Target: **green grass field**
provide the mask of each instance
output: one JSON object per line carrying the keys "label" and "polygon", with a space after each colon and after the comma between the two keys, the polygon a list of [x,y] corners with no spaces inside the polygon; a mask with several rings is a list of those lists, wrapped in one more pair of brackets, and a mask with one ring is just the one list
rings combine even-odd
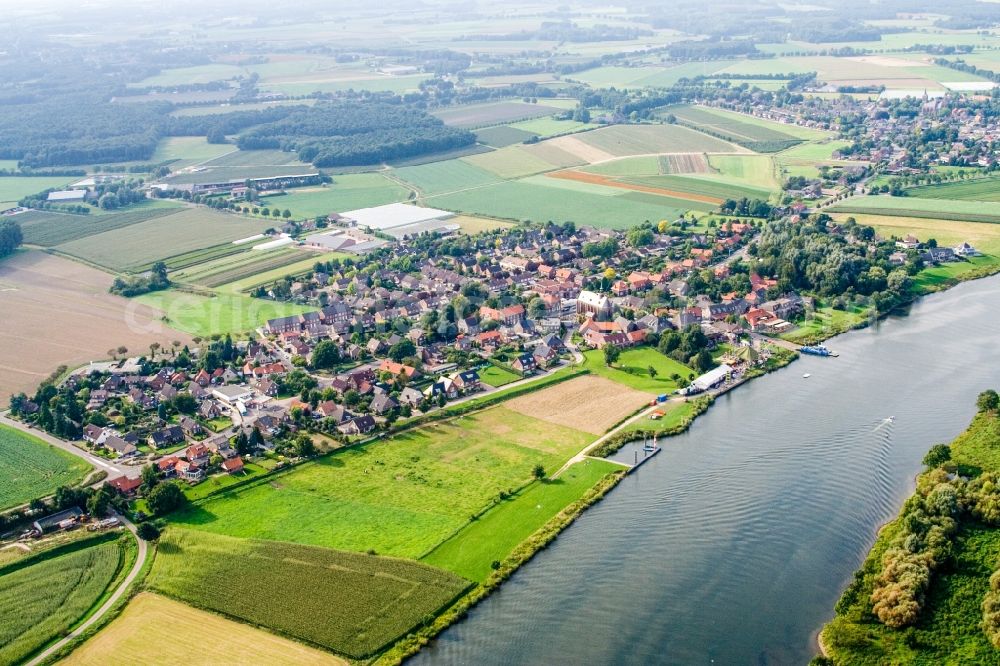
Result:
{"label": "green grass field", "polygon": [[765,188],[751,187],[736,183],[731,180],[712,179],[686,176],[663,175],[661,176],[647,176],[623,178],[623,182],[667,189],[678,192],[724,199],[730,198],[737,199],[744,197],[766,199],[774,192]]}
{"label": "green grass field", "polygon": [[352,256],[345,253],[333,252],[322,254],[311,254],[299,251],[299,256],[303,257],[299,261],[266,271],[255,273],[251,276],[239,279],[235,281],[219,285],[218,292],[237,294],[249,291],[258,286],[268,284],[288,275],[295,275],[310,271],[317,261],[328,261],[335,258],[342,259]]}
{"label": "green grass field", "polygon": [[232,65],[218,64],[209,64],[181,68],[165,69],[158,74],[140,81],[134,87],[169,86],[198,83],[208,83],[213,81],[230,79],[247,73],[243,68]]}
{"label": "green grass field", "polygon": [[214,259],[182,269],[171,274],[171,279],[175,281],[210,287],[214,287],[275,268],[293,263],[306,256],[295,247],[282,247],[272,250],[251,250],[253,242],[243,244],[243,252]]}
{"label": "green grass field", "polygon": [[661,433],[671,432],[691,416],[695,411],[696,404],[691,401],[670,401],[661,404],[660,409],[665,415],[657,419],[643,418],[624,427],[625,432]]}
{"label": "green grass field", "polygon": [[237,152],[236,146],[225,144],[211,144],[203,137],[167,137],[160,141],[154,154],[149,161],[153,163],[171,162],[171,169],[173,170],[209,161],[231,152]]}
{"label": "green grass field", "polygon": [[79,458],[50,445],[38,438],[27,434],[8,426],[0,425],[0,477],[4,480],[0,487],[0,510],[26,503],[33,499],[46,496],[54,492],[58,486],[75,484],[83,479],[92,469],[90,465]]}
{"label": "green grass field", "polygon": [[50,247],[162,217],[178,211],[184,205],[170,200],[146,200],[129,207],[125,210],[106,214],[74,215],[45,211],[32,211],[20,214],[15,218],[21,226],[26,243]]}
{"label": "green grass field", "polygon": [[[876,580],[882,569],[882,557],[900,528],[899,519],[892,521],[881,531],[865,562],[837,605],[837,615],[823,630],[823,640],[835,663],[847,666],[876,666],[882,664],[1000,664],[997,651],[989,643],[981,627],[983,616],[980,605],[989,587],[988,580],[1000,561],[1000,531],[967,518],[954,538],[953,561],[935,571],[928,588],[925,607],[914,626],[904,630],[892,630],[872,618],[870,597]],[[978,415],[968,430],[953,441],[950,447],[952,461],[967,468],[995,472],[1000,470],[1000,458],[996,444],[1000,436],[1000,423],[995,415]]]}
{"label": "green grass field", "polygon": [[503,179],[514,179],[536,174],[555,169],[559,166],[528,150],[529,146],[512,145],[498,150],[462,157],[461,161],[493,174]]}
{"label": "green grass field", "polygon": [[[689,378],[695,375],[695,371],[649,347],[641,347],[622,351],[620,358],[614,366],[609,368],[605,363],[602,350],[592,350],[585,352],[585,367],[595,374],[638,390],[654,394],[670,393],[679,387],[670,375],[676,374],[683,378]],[[656,376],[652,377],[647,369],[651,366],[656,370]]]}
{"label": "green grass field", "polygon": [[274,224],[270,221],[217,212],[204,207],[182,209],[170,214],[57,245],[59,251],[117,271],[136,270],[156,261],[240,239],[260,232]]}
{"label": "green grass field", "polygon": [[535,463],[554,470],[589,441],[589,434],[534,419],[499,406],[475,414],[407,432],[386,440],[337,452],[257,485],[227,493],[198,504],[172,518],[185,526],[233,536],[272,539],[363,552],[374,548],[378,553],[404,557],[419,557],[468,523],[471,515],[484,509],[502,491],[515,489],[529,481]]}
{"label": "green grass field", "polygon": [[596,125],[569,120],[560,120],[553,117],[544,117],[512,124],[510,127],[537,135],[544,138],[576,132],[597,127]]}
{"label": "green grass field", "polygon": [[587,144],[617,157],[658,153],[725,152],[737,152],[738,148],[728,142],[679,125],[657,124],[645,125],[617,125],[580,134],[577,138]]}
{"label": "green grass field", "polygon": [[663,171],[660,160],[657,156],[640,156],[610,161],[584,167],[580,170],[587,172],[616,177],[631,177],[660,175]]}
{"label": "green grass field", "polygon": [[487,127],[507,123],[552,115],[560,110],[553,107],[546,106],[543,99],[540,104],[531,104],[518,101],[502,101],[477,104],[455,106],[433,111],[432,114],[447,124],[458,127],[469,128]]}
{"label": "green grass field", "polygon": [[781,335],[782,339],[801,344],[809,344],[855,328],[867,321],[872,314],[869,309],[858,306],[852,306],[842,310],[836,310],[828,306],[818,306],[811,314],[792,331]]}
{"label": "green grass field", "polygon": [[573,196],[565,197],[557,185],[516,182],[506,182],[471,190],[427,198],[428,205],[458,212],[496,217],[518,221],[527,219],[540,222],[551,220],[557,222],[571,221],[603,228],[628,228],[647,220],[652,221],[679,216],[691,208],[687,202],[670,206],[671,199],[654,195],[635,196],[643,193],[626,191],[616,196],[588,193],[584,190],[574,190]]}
{"label": "green grass field", "polygon": [[944,219],[971,222],[1000,223],[1000,213],[990,211],[988,206],[983,206],[982,202],[929,198],[878,196],[867,195],[849,198],[829,208],[829,212],[875,215],[885,215],[916,218]]}
{"label": "green grass field", "polygon": [[409,191],[380,174],[367,174],[350,174],[335,176],[333,184],[320,187],[290,190],[288,194],[260,199],[262,204],[290,210],[296,220],[327,215],[334,212],[339,212],[403,201],[407,199]]}
{"label": "green grass field", "polygon": [[708,159],[709,165],[719,173],[715,174],[688,174],[688,177],[715,180],[735,180],[746,186],[762,188],[771,191],[779,189],[780,185],[776,178],[774,164],[771,157],[766,155],[710,155]]}
{"label": "green grass field", "polygon": [[261,84],[261,89],[270,92],[277,92],[292,96],[307,95],[316,92],[335,92],[351,90],[359,91],[364,90],[375,92],[392,92],[397,94],[417,90],[420,83],[426,79],[426,74],[400,76],[378,75],[362,79],[331,80],[327,81],[273,82]]}
{"label": "green grass field", "polygon": [[277,150],[231,150],[201,165],[211,169],[238,167],[282,167],[290,165],[301,167],[309,167],[311,166],[299,161],[297,153],[293,152]]}
{"label": "green grass field", "polygon": [[81,178],[62,176],[54,177],[42,177],[32,176],[20,177],[12,176],[10,177],[0,177],[0,204],[6,204],[4,208],[8,207],[24,197],[52,188],[60,188]]}
{"label": "green grass field", "polygon": [[171,528],[161,540],[148,585],[163,594],[357,658],[367,657],[398,638],[460,594],[469,583],[455,575],[414,562],[289,543],[233,538],[194,531]]}
{"label": "green grass field", "polygon": [[521,378],[519,375],[494,365],[491,365],[486,368],[478,371],[482,382],[495,388],[503,386],[516,381]]}
{"label": "green grass field", "polygon": [[406,182],[411,184],[424,195],[431,195],[461,190],[501,182],[501,177],[460,159],[438,162],[417,166],[399,168],[395,170],[395,175]]}
{"label": "green grass field", "polygon": [[605,66],[574,73],[565,78],[582,82],[594,87],[606,87],[613,86],[619,88],[662,87],[674,85],[682,78],[688,78],[696,76],[707,76],[717,73],[735,61],[719,61],[685,63],[671,67],[648,66],[644,67]]}
{"label": "green grass field", "polygon": [[490,575],[492,562],[502,560],[518,545],[567,506],[578,499],[606,475],[621,467],[604,461],[586,460],[570,467],[558,478],[536,483],[494,507],[478,519],[472,522],[423,558],[424,562],[456,573],[468,579],[481,582]]}
{"label": "green grass field", "polygon": [[717,134],[735,143],[760,152],[776,152],[790,147],[802,141],[828,138],[830,134],[818,130],[764,120],[747,115],[730,112],[719,109],[686,105],[668,107],[668,112],[677,117],[679,121]]}
{"label": "green grass field", "polygon": [[217,334],[237,334],[247,332],[263,324],[269,319],[301,313],[315,308],[289,303],[258,299],[234,293],[221,293],[211,296],[169,289],[135,297],[135,301],[164,312],[164,322],[177,329],[195,335],[205,337]]}
{"label": "green grass field", "polygon": [[62,635],[84,616],[99,599],[118,571],[122,558],[121,546],[115,542],[107,542],[47,559],[0,576],[0,663],[9,664],[20,663],[49,642]]}

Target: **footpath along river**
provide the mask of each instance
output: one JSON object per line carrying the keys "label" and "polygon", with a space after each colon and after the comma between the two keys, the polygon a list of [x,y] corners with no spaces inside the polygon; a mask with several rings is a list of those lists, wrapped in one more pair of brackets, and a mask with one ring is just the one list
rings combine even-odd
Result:
{"label": "footpath along river", "polygon": [[[983,388],[1000,388],[1000,276],[964,284],[920,300],[909,313],[827,341],[840,359],[804,357],[783,370],[750,383],[719,399],[684,435],[663,441],[664,451],[625,480],[491,596],[415,658],[414,664],[705,664],[740,665],[803,664],[816,654],[815,634],[832,615],[835,602],[868,551],[880,525],[892,518],[911,491],[924,454],[932,444],[951,440],[965,428],[975,412],[975,398]],[[632,461],[632,448],[619,452],[619,459]]]}

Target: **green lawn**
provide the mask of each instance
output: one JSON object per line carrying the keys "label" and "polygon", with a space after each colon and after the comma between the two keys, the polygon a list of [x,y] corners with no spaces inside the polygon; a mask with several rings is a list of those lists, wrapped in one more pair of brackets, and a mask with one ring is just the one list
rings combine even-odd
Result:
{"label": "green lawn", "polygon": [[422,560],[426,563],[443,568],[475,581],[484,581],[492,571],[491,563],[503,559],[518,545],[567,506],[578,499],[608,473],[621,468],[616,464],[589,459],[569,467],[559,478],[533,484],[511,498],[500,503],[436,548]]}
{"label": "green lawn", "polygon": [[524,121],[512,124],[511,127],[533,133],[544,138],[564,134],[576,132],[597,127],[596,125],[569,120],[559,120],[553,117],[548,117]]}
{"label": "green lawn", "polygon": [[170,289],[138,296],[133,300],[164,312],[164,322],[177,329],[195,335],[205,337],[216,334],[236,334],[249,331],[274,318],[296,314],[315,309],[303,305],[259,299],[233,293],[217,293],[214,297]]}
{"label": "green lawn", "polygon": [[[638,390],[654,394],[670,393],[679,387],[670,375],[677,374],[685,379],[696,374],[694,370],[668,357],[651,347],[641,347],[622,351],[619,359],[614,366],[609,368],[604,361],[603,350],[591,350],[584,353],[585,359],[584,367],[588,368],[591,372]],[[651,366],[656,370],[656,376],[652,377],[647,369]]]}
{"label": "green lawn", "polygon": [[625,427],[625,431],[651,432],[660,433],[671,431],[676,428],[693,414],[695,410],[695,404],[690,401],[669,401],[661,405],[660,410],[664,412],[664,417],[655,420],[647,418],[638,420]]}
{"label": "green lawn", "polygon": [[799,323],[795,329],[781,336],[784,340],[804,344],[812,343],[847,331],[857,327],[865,321],[871,314],[869,309],[858,306],[852,306],[845,310],[836,310],[828,306],[822,306],[815,309],[805,321]]}
{"label": "green lawn", "polygon": [[83,479],[92,469],[90,465],[81,459],[50,445],[38,438],[7,426],[0,425],[0,480],[0,510],[19,505],[53,493],[58,486],[75,484]]}
{"label": "green lawn", "polygon": [[236,146],[228,144],[209,144],[205,137],[167,137],[160,141],[154,154],[150,160],[151,163],[170,162],[173,170],[209,161],[231,152],[237,151]]}
{"label": "green lawn", "polygon": [[500,387],[522,378],[513,372],[504,369],[494,365],[491,365],[486,368],[478,371],[482,382],[495,388]]}
{"label": "green lawn", "polygon": [[394,173],[401,179],[411,184],[424,195],[430,195],[449,192],[501,182],[501,177],[458,158],[416,166],[397,168]]}
{"label": "green lawn", "polygon": [[904,217],[942,219],[975,222],[1000,223],[1000,215],[990,206],[984,206],[982,202],[975,201],[909,197],[895,197],[884,195],[868,195],[849,198],[829,208],[828,212],[899,216]]}
{"label": "green lawn", "polygon": [[552,471],[592,439],[588,434],[527,417],[498,406],[479,413],[409,431],[387,440],[339,451],[262,482],[202,502],[172,517],[173,521],[186,526],[234,536],[297,542],[354,551],[374,551],[404,557],[419,557],[468,523],[470,516],[482,510],[503,491],[518,488],[530,480],[533,466],[539,464]]}

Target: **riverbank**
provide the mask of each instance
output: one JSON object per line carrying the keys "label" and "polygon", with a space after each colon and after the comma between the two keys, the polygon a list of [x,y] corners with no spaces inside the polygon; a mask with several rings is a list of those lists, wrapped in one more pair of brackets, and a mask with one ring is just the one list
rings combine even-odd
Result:
{"label": "riverbank", "polygon": [[[916,492],[904,505],[898,517],[884,526],[860,569],[837,603],[835,618],[818,634],[821,653],[814,663],[848,666],[891,663],[924,664],[955,663],[1000,664],[1000,656],[984,633],[982,603],[1000,555],[1000,531],[996,517],[977,499],[985,489],[975,479],[1000,473],[1000,420],[994,411],[978,414],[967,430],[954,440],[948,450],[951,460],[928,460],[939,463],[918,476]],[[957,498],[955,506],[943,514],[947,525],[955,524],[953,534],[939,546],[941,537],[922,531],[921,521],[934,520],[934,507],[948,494]],[[922,548],[935,548],[936,555],[928,554],[930,567],[924,572],[909,565],[906,574],[898,577],[886,569],[891,564],[899,572],[900,548],[924,558]],[[906,599],[913,576],[920,576],[913,602],[902,605],[884,600]],[[994,501],[993,481],[989,481],[989,503]],[[926,517],[914,522],[915,511]]]}

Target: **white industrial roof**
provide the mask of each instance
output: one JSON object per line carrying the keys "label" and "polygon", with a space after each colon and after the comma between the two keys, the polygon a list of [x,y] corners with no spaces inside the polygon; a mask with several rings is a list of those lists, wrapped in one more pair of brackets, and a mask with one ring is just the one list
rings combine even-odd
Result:
{"label": "white industrial roof", "polygon": [[49,201],[64,201],[71,200],[69,201],[83,200],[86,195],[86,190],[64,190],[62,191],[54,191],[49,193],[47,199]]}
{"label": "white industrial roof", "polygon": [[395,203],[386,205],[343,212],[342,217],[352,220],[359,226],[382,230],[444,218],[453,217],[454,213],[447,211],[421,207],[402,203]]}

